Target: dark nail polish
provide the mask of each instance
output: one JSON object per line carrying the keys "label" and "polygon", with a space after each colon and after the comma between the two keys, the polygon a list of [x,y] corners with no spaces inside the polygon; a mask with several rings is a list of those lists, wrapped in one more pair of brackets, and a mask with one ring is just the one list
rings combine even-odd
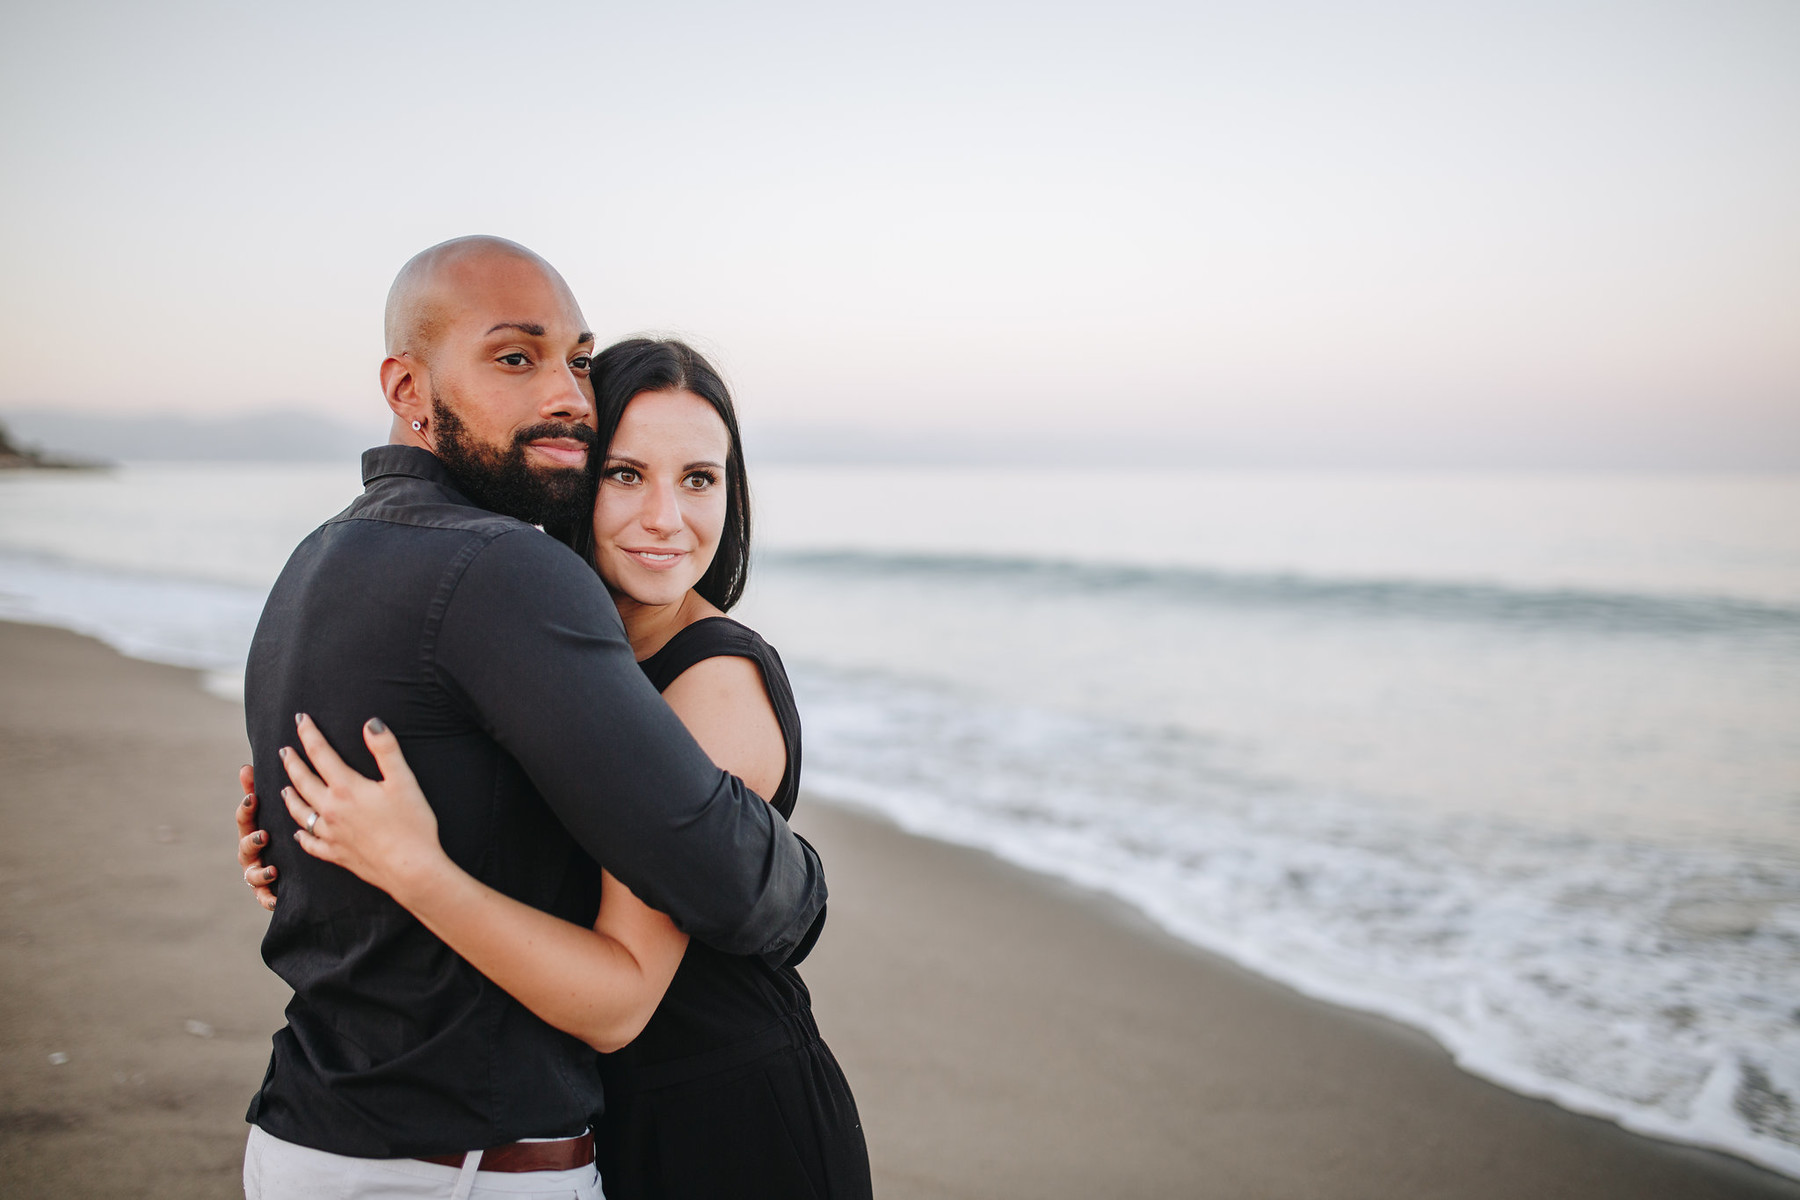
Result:
{"label": "dark nail polish", "polygon": [[380,718],[372,718],[366,723],[369,731],[378,735],[386,732],[387,728]]}
{"label": "dark nail polish", "polygon": [[262,831],[258,831],[252,835],[252,845],[261,846],[267,843],[267,833]]}
{"label": "dark nail polish", "polygon": [[295,716],[296,725],[299,726],[305,722],[306,716],[304,713],[296,713]]}
{"label": "dark nail polish", "polygon": [[241,807],[247,808],[251,806],[254,800],[254,796],[251,794],[246,794],[241,803]]}

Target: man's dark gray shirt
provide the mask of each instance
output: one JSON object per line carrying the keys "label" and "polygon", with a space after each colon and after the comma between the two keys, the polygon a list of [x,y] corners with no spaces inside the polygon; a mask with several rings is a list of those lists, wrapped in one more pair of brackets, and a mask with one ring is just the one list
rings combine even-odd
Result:
{"label": "man's dark gray shirt", "polygon": [[377,715],[393,729],[437,816],[441,842],[454,862],[494,889],[558,916],[589,925],[598,909],[598,862],[693,936],[724,951],[786,962],[810,947],[827,896],[819,860],[771,807],[711,763],[640,672],[612,601],[594,571],[566,547],[529,524],[481,510],[456,491],[442,463],[423,449],[387,445],[364,454],[364,496],[301,542],[271,592],[253,643],[246,676],[247,720],[269,863],[279,868],[279,897],[263,946],[264,961],[295,990],[249,1120],[283,1140],[349,1156],[400,1157],[478,1150],[517,1139],[578,1133],[602,1105],[593,1051],[550,1028],[467,964],[381,891],[299,850],[279,791],[288,784],[276,751],[297,743],[293,714],[306,711],[353,768],[377,775],[359,729]]}

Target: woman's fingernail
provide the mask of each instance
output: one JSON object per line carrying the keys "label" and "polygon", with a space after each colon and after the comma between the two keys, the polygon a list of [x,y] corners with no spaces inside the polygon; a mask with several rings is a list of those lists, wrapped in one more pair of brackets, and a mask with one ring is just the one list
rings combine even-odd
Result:
{"label": "woman's fingernail", "polygon": [[370,732],[378,735],[386,732],[388,727],[377,717],[369,719],[366,726]]}
{"label": "woman's fingernail", "polygon": [[278,749],[278,757],[285,759],[290,752],[290,747],[283,746]]}
{"label": "woman's fingernail", "polygon": [[256,846],[263,846],[267,841],[267,834],[263,831],[257,831],[251,835],[252,844]]}
{"label": "woman's fingernail", "polygon": [[241,807],[248,808],[252,805],[255,799],[254,794],[246,794],[241,803]]}
{"label": "woman's fingernail", "polygon": [[298,799],[297,794],[292,787],[287,787],[282,790],[281,796],[286,800],[295,801]]}

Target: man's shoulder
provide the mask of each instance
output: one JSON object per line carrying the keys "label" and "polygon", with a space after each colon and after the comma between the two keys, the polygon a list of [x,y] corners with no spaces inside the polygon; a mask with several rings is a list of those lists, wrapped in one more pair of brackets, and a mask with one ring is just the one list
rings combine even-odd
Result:
{"label": "man's shoulder", "polygon": [[571,548],[535,527],[514,521],[511,525],[486,527],[478,543],[472,541],[446,565],[439,582],[445,647],[476,648],[480,657],[489,658],[495,646],[519,648],[543,639],[604,635],[609,641],[623,636],[617,609],[598,574]]}
{"label": "man's shoulder", "polygon": [[575,586],[582,590],[604,595],[605,591],[596,572],[570,547],[537,527],[507,518],[498,518],[501,523],[485,524],[468,530],[469,537],[479,541],[479,548],[467,556],[472,574],[498,578],[518,587],[541,590],[551,587]]}

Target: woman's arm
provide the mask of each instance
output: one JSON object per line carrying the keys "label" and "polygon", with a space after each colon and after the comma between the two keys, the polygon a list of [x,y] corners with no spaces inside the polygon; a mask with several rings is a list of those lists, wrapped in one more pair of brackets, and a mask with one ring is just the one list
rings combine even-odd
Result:
{"label": "woman's arm", "polygon": [[277,899],[271,886],[277,874],[277,869],[262,862],[262,850],[267,845],[268,833],[257,826],[257,800],[254,787],[253,768],[247,765],[240,767],[239,780],[244,796],[234,812],[238,834],[238,859],[245,881],[260,905],[272,912]]}
{"label": "woman's arm", "polygon": [[[610,874],[604,875],[600,915],[591,931],[512,899],[480,883],[449,860],[437,840],[435,819],[391,733],[376,720],[363,733],[383,777],[372,781],[344,765],[310,720],[301,720],[298,732],[317,775],[295,753],[284,749],[283,761],[295,786],[282,794],[302,831],[296,835],[306,852],[345,867],[394,897],[456,952],[548,1023],[608,1052],[635,1038],[654,1011],[679,964],[688,940],[665,915],[647,907]],[[764,796],[776,790],[785,764],[785,747],[757,667],[747,659],[715,658],[698,663],[669,687],[665,697],[712,759]],[[320,816],[312,834],[303,829],[314,811]]]}

